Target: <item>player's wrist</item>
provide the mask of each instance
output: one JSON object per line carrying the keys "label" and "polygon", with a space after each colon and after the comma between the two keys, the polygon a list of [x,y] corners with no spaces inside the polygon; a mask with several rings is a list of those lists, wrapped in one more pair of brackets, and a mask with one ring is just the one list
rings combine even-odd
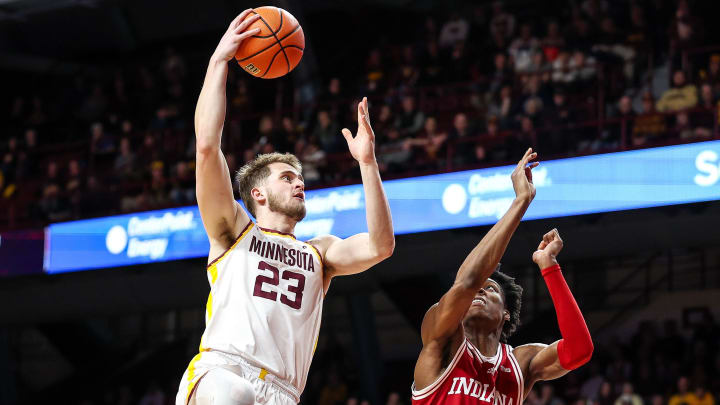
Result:
{"label": "player's wrist", "polygon": [[359,161],[359,164],[362,170],[364,168],[367,169],[378,169],[378,164],[376,159],[373,155],[372,159],[362,160],[364,161]]}
{"label": "player's wrist", "polygon": [[543,275],[547,274],[560,269],[560,265],[559,264],[554,256],[548,256],[539,259],[537,263],[539,268],[540,268]]}

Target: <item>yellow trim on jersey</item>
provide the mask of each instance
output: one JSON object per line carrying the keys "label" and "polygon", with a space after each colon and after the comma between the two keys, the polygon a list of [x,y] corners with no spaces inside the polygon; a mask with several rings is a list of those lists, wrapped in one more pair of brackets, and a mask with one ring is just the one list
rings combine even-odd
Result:
{"label": "yellow trim on jersey", "polygon": [[259,375],[259,379],[264,380],[265,380],[265,378],[268,373],[268,371],[266,369],[262,368]]}
{"label": "yellow trim on jersey", "polygon": [[310,246],[317,256],[318,261],[320,262],[321,266],[324,266],[324,263],[321,254],[320,254],[318,249],[313,245],[307,242],[303,242]]}
{"label": "yellow trim on jersey", "polygon": [[189,384],[188,385],[185,403],[188,403],[195,386],[199,382],[195,378],[195,364],[201,357],[201,353],[198,353],[191,361],[188,367],[188,380]]}
{"label": "yellow trim on jersey", "polygon": [[210,272],[211,280],[211,286],[212,284],[213,286],[217,279],[217,262],[214,262],[208,269],[209,274]]}
{"label": "yellow trim on jersey", "polygon": [[208,267],[208,271],[212,267],[216,265],[232,251],[237,245],[249,232],[255,225],[251,220],[245,230],[241,233],[232,245],[220,256],[212,261]]}
{"label": "yellow trim on jersey", "polygon": [[319,338],[319,335],[318,335],[315,340],[315,342],[313,348],[313,356],[315,352],[316,351]]}
{"label": "yellow trim on jersey", "polygon": [[212,316],[212,302],[213,304],[212,292],[210,292],[206,306],[206,314],[207,320],[206,318],[206,323],[209,323]]}

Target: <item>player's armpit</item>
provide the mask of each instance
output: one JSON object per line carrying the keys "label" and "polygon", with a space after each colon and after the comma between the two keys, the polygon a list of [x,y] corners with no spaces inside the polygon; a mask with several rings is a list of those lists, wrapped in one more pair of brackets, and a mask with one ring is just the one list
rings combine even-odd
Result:
{"label": "player's armpit", "polygon": [[372,248],[370,241],[370,237],[368,233],[360,233],[344,239],[331,235],[321,236],[309,242],[320,245],[323,253],[323,262],[326,273],[324,277],[329,278],[337,276],[347,275],[359,273],[366,270],[390,256],[393,250],[389,249],[380,251]]}
{"label": "player's armpit", "polygon": [[525,384],[525,392],[527,393],[535,382],[540,381],[556,379],[566,374],[570,371],[562,367],[559,360],[557,349],[558,341],[548,345],[537,343],[523,345],[514,349],[513,353],[517,360],[523,373]]}
{"label": "player's armpit", "polygon": [[225,248],[229,247],[239,231],[239,227],[245,226],[250,219],[233,196],[232,183],[227,164],[223,155],[219,148],[210,148],[196,151],[196,192],[199,209],[204,226],[212,244],[217,244]]}
{"label": "player's armpit", "polygon": [[421,328],[421,337],[424,345],[434,341],[443,341],[449,338],[458,332],[461,328],[462,321],[470,306],[477,292],[478,288],[468,285],[463,285],[462,281],[456,281],[447,293],[445,293],[438,303],[432,306],[425,315]]}

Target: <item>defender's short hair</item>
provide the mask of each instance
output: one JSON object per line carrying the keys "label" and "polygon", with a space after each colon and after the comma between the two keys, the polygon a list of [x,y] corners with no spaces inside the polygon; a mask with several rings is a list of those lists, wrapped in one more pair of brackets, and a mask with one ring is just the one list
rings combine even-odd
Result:
{"label": "defender's short hair", "polygon": [[502,290],[505,304],[505,309],[509,312],[510,320],[504,323],[501,337],[501,341],[506,343],[508,338],[515,332],[520,324],[520,316],[522,292],[523,290],[521,286],[515,282],[515,278],[509,276],[499,270],[500,264],[490,278],[499,284]]}
{"label": "defender's short hair", "polygon": [[251,190],[258,185],[265,181],[271,172],[268,166],[273,163],[285,163],[295,168],[298,172],[302,172],[302,166],[298,158],[294,155],[290,153],[283,153],[273,152],[266,154],[261,154],[251,161],[247,163],[238,170],[235,176],[235,180],[237,184],[239,195],[244,204],[253,216],[256,216],[255,204],[251,194]]}

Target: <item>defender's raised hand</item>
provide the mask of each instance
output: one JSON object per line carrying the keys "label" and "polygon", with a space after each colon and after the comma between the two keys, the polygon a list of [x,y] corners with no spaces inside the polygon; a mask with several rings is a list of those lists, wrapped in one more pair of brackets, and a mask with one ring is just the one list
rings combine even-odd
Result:
{"label": "defender's raised hand", "polygon": [[252,11],[252,9],[246,9],[231,22],[227,30],[221,39],[214,53],[216,58],[226,61],[233,59],[241,42],[245,39],[260,32],[259,28],[248,30],[246,29],[261,16],[258,13],[247,17]]}
{"label": "defender's raised hand", "polygon": [[372,128],[370,124],[369,112],[368,108],[367,97],[365,97],[358,104],[358,130],[355,138],[347,128],[342,128],[342,133],[348,144],[349,151],[356,160],[361,163],[375,163],[375,136]]}
{"label": "defender's raised hand", "polygon": [[554,228],[543,236],[543,238],[537,249],[532,256],[532,260],[542,269],[544,269],[557,264],[557,256],[563,247],[563,242],[556,228]]}
{"label": "defender's raised hand", "polygon": [[514,190],[517,198],[531,201],[535,198],[536,190],[532,180],[532,169],[538,166],[539,162],[530,162],[537,157],[537,153],[533,152],[532,148],[529,148],[525,153],[523,157],[518,163],[511,176]]}

